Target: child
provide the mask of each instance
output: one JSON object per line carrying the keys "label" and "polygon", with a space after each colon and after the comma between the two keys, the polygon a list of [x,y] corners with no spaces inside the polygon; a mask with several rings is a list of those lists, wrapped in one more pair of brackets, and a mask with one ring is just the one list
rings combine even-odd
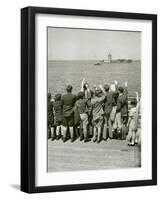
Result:
{"label": "child", "polygon": [[88,117],[87,113],[88,111],[88,99],[85,99],[84,96],[84,92],[82,91],[80,92],[79,92],[77,96],[77,100],[75,104],[75,109],[74,107],[75,113],[76,111],[78,116],[79,114],[80,124],[82,126],[83,130],[83,136],[81,133],[80,138],[80,142],[83,138],[84,135],[84,142],[88,142],[89,140],[87,133]]}
{"label": "child", "polygon": [[127,137],[128,144],[129,146],[133,146],[137,143],[137,139],[136,135],[138,126],[138,109],[139,103],[138,105],[139,99],[137,91],[136,93],[136,99],[132,100],[131,103],[132,108],[130,109],[129,114],[128,124],[127,124],[129,128],[129,131]]}
{"label": "child", "polygon": [[53,106],[53,102],[51,100],[51,93],[48,93],[48,134],[49,132],[48,137],[49,138],[53,139],[51,140],[55,139],[54,134],[54,119]]}
{"label": "child", "polygon": [[53,105],[54,117],[55,115],[54,120],[54,124],[56,128],[56,139],[59,140],[61,136],[60,130],[61,126],[61,94],[56,94],[55,97],[55,103],[54,101]]}
{"label": "child", "polygon": [[[98,144],[101,140],[101,130],[103,126],[104,120],[103,114],[104,116],[103,104],[102,106],[104,99],[105,101],[105,92],[102,86],[103,85],[99,85],[99,89],[98,87],[95,92],[95,96],[91,99],[92,110],[92,114],[93,118],[92,120],[94,128],[94,131],[93,142],[97,142]],[[102,96],[102,92],[104,93]]]}

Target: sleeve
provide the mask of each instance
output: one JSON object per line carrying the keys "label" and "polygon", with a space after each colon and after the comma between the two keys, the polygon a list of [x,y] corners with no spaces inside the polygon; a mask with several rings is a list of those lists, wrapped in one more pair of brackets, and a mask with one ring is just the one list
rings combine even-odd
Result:
{"label": "sleeve", "polygon": [[88,101],[86,102],[88,107],[91,107],[91,101],[90,100],[86,100]]}
{"label": "sleeve", "polygon": [[63,96],[61,99],[61,110],[62,110],[64,102]]}
{"label": "sleeve", "polygon": [[53,113],[55,116],[55,103],[53,101]]}
{"label": "sleeve", "polygon": [[117,102],[117,106],[116,111],[117,113],[121,111],[121,102],[119,98],[118,98]]}
{"label": "sleeve", "polygon": [[111,94],[110,94],[107,96],[106,97],[108,104],[109,105],[113,104],[113,98]]}
{"label": "sleeve", "polygon": [[124,94],[127,100],[128,96],[128,91],[126,86],[124,89]]}
{"label": "sleeve", "polygon": [[75,112],[78,106],[77,107],[77,102],[75,102],[75,104],[73,108],[74,113]]}
{"label": "sleeve", "polygon": [[77,99],[75,94],[74,96],[74,104],[75,104]]}

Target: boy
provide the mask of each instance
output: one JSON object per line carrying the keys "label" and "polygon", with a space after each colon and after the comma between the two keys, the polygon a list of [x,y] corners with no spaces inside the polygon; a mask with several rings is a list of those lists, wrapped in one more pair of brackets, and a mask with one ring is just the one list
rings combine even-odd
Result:
{"label": "boy", "polygon": [[60,129],[61,127],[61,94],[56,94],[55,97],[55,102],[53,103],[54,117],[54,124],[56,128],[55,130],[56,132],[56,138],[58,141],[61,137]]}
{"label": "boy", "polygon": [[70,85],[69,84],[66,88],[66,90],[67,94],[63,95],[61,99],[61,103],[62,119],[62,124],[61,129],[63,136],[63,142],[67,141],[66,140],[67,131],[68,127],[69,129],[70,134],[71,142],[74,142],[74,134],[73,130],[74,120],[74,114],[73,109],[75,105],[76,97],[76,96],[72,94],[72,89],[74,88]]}
{"label": "boy", "polygon": [[[104,89],[106,93],[106,97],[104,103],[104,117],[105,121],[103,131],[103,139],[106,140],[107,140],[108,136],[111,138],[112,136],[111,137],[112,133],[112,126],[111,117],[110,119],[111,112],[113,108],[113,101],[114,103],[113,93],[110,91],[108,90],[110,89],[109,85],[105,84],[104,87]],[[109,136],[107,133],[107,128],[108,126],[108,130]]]}
{"label": "boy", "polygon": [[113,127],[116,131],[117,129],[117,133],[118,135],[116,136],[121,136],[122,139],[125,139],[125,137],[123,133],[121,132],[123,127],[125,127],[127,123],[128,117],[128,109],[127,92],[127,82],[125,82],[125,88],[124,88],[121,86],[118,87],[118,94],[117,105],[116,112],[115,121],[113,125]]}
{"label": "boy", "polygon": [[88,103],[88,99],[85,99],[84,96],[84,92],[82,91],[78,93],[77,97],[77,101],[76,101],[74,110],[76,111],[77,110],[80,120],[80,124],[83,128],[83,135],[80,135],[80,142],[83,138],[84,135],[84,142],[86,142],[91,141],[88,138],[87,132],[88,118],[87,111],[88,113],[88,107],[87,109]]}

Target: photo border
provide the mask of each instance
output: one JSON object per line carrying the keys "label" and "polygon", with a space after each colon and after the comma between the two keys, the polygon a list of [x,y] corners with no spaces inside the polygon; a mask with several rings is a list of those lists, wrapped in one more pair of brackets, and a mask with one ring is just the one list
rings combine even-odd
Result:
{"label": "photo border", "polygon": [[[21,190],[25,192],[31,193],[44,192],[53,192],[74,190],[97,189],[109,188],[124,187],[138,186],[157,185],[157,15],[151,14],[129,13],[104,11],[88,10],[64,9],[58,8],[30,7],[25,8],[21,9]],[[129,19],[148,20],[152,20],[152,179],[146,180],[131,181],[109,182],[98,183],[78,184],[69,185],[49,186],[41,186],[39,187],[35,186],[35,89],[35,31],[35,18],[36,14],[53,14],[75,16],[80,16],[112,18]]]}

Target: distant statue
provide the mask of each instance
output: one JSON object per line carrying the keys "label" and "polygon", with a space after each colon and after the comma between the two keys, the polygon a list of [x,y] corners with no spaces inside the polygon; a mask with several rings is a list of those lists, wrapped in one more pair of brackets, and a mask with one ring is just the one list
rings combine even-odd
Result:
{"label": "distant statue", "polygon": [[108,58],[108,63],[112,63],[112,56],[111,51],[109,51]]}

